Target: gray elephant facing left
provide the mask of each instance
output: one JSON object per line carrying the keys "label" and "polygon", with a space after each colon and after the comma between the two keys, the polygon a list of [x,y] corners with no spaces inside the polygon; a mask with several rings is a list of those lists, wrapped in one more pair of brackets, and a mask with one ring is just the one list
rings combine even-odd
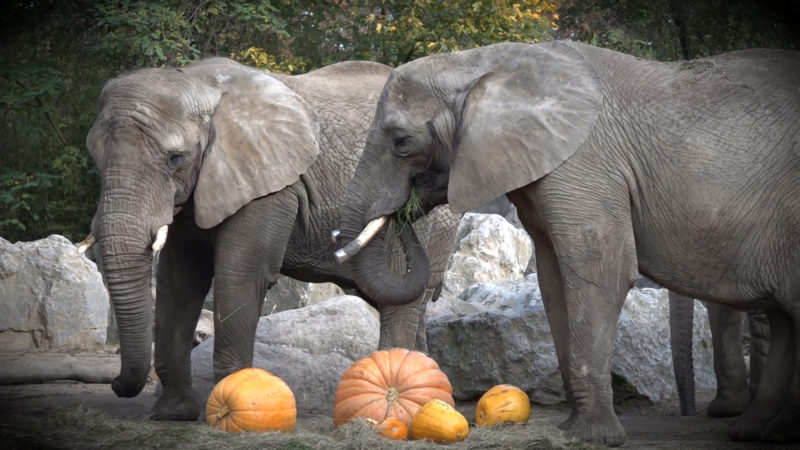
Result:
{"label": "gray elephant facing left", "polygon": [[[151,343],[155,341],[155,369],[164,389],[152,412],[155,419],[195,420],[201,408],[191,388],[190,359],[194,331],[205,295],[214,279],[214,317],[215,327],[214,370],[216,380],[252,363],[254,337],[262,300],[280,272],[303,281],[333,281],[344,287],[358,289],[359,277],[334,261],[330,230],[339,223],[340,204],[356,165],[382,87],[391,68],[371,62],[343,62],[300,76],[270,75],[223,58],[214,58],[179,69],[143,69],[110,80],[101,93],[98,117],[87,138],[87,146],[101,174],[102,190],[90,237],[96,241],[118,326],[123,367],[111,386],[117,395],[130,398],[141,393],[149,373]],[[429,274],[416,281],[425,287],[425,293],[409,304],[369,293],[362,295],[377,307],[381,317],[381,345],[424,349],[424,305],[437,292],[458,219],[444,209],[429,217],[420,238],[431,259]],[[154,335],[150,275],[154,250],[163,247],[158,261]],[[397,268],[398,261],[385,263]]]}

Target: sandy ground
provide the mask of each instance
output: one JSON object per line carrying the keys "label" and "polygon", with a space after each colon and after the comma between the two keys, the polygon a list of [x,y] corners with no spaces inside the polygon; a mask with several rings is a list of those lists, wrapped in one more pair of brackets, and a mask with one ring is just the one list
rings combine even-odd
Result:
{"label": "sandy ground", "polygon": [[[143,393],[132,399],[117,398],[112,392],[109,384],[88,384],[76,382],[58,382],[54,383],[0,386],[0,448],[6,448],[1,441],[13,442],[14,433],[20,433],[18,417],[27,415],[40,417],[51,413],[58,408],[68,408],[82,406],[103,411],[116,418],[134,423],[145,420],[151,407],[155,401],[154,384],[148,385]],[[729,441],[725,432],[731,420],[710,418],[703,413],[690,417],[677,416],[673,406],[657,408],[638,401],[620,407],[620,418],[627,431],[628,437],[624,448],[717,449],[800,448],[756,443],[739,443]],[[532,409],[533,417],[545,418],[555,426],[567,416],[567,405],[546,406],[534,405]],[[474,403],[457,404],[458,409],[467,417],[474,417]],[[303,429],[305,419],[300,417],[297,427]],[[702,411],[708,399],[704,398],[698,406]]]}

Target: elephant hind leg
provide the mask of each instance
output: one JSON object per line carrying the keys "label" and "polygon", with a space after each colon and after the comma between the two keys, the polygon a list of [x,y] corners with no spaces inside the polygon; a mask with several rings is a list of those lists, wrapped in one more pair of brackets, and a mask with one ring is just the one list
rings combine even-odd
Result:
{"label": "elephant hind leg", "polygon": [[794,325],[788,314],[782,311],[768,311],[768,316],[771,336],[767,358],[755,396],[748,409],[731,424],[727,433],[731,439],[740,441],[773,440],[781,440],[781,436],[797,429],[797,425],[800,421],[800,412],[792,408],[792,403],[800,404],[800,391],[797,386],[797,373],[795,361],[795,339]]}
{"label": "elephant hind leg", "polygon": [[742,350],[741,312],[718,304],[706,303],[712,336],[714,355],[714,369],[717,380],[717,391],[715,399],[707,406],[708,415],[714,417],[731,417],[740,415],[747,409],[751,397],[747,383],[747,371]]}
{"label": "elephant hind leg", "polygon": [[[781,361],[781,367],[788,378],[786,393],[784,397],[783,407],[777,416],[770,420],[761,436],[762,441],[793,443],[800,442],[800,311],[794,310],[788,325],[789,336],[786,354]],[[767,364],[769,369],[771,364],[772,352],[776,332],[781,333],[782,329],[776,331],[770,314],[770,326],[771,338]],[[771,373],[765,372],[762,376],[762,380],[770,380]],[[762,385],[766,385],[771,383],[765,382],[759,384],[759,392]]]}

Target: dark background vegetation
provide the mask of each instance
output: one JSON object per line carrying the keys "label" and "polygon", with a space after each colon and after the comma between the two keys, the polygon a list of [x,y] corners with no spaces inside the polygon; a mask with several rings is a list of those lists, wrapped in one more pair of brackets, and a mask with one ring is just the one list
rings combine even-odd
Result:
{"label": "dark background vegetation", "polygon": [[262,1],[206,0],[144,2],[128,0],[28,0],[7,2],[0,20],[0,236],[10,241],[35,240],[57,232],[77,242],[87,234],[99,192],[99,178],[83,142],[96,113],[97,96],[106,80],[122,72],[141,67],[179,66],[207,56],[223,55],[266,70],[299,74],[344,59],[370,59],[395,66],[430,53],[463,49],[505,40],[533,42],[557,38],[570,38],[651,59],[666,60],[691,59],[749,47],[800,48],[800,2],[793,0],[498,0],[397,0]]}

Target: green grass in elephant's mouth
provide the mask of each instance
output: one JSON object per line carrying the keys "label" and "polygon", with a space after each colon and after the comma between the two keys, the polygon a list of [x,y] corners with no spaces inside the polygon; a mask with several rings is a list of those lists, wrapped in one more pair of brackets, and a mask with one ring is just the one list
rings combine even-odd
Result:
{"label": "green grass in elephant's mouth", "polygon": [[408,224],[412,223],[418,217],[423,214],[421,205],[421,201],[418,192],[415,187],[412,187],[409,197],[405,204],[395,213],[394,219],[397,225],[401,228]]}

